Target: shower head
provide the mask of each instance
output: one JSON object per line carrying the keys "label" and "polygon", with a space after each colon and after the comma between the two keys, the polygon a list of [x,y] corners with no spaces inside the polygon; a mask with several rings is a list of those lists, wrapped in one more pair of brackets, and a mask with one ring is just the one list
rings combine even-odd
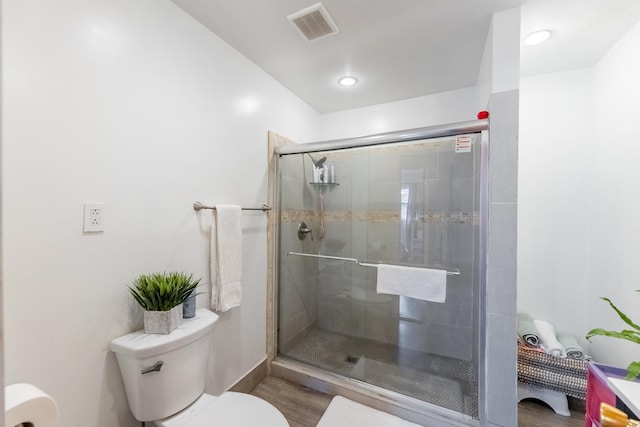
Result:
{"label": "shower head", "polygon": [[321,157],[321,158],[314,162],[314,166],[317,168],[321,168],[326,161],[327,160],[326,156]]}
{"label": "shower head", "polygon": [[326,156],[321,157],[320,159],[316,160],[308,153],[306,153],[310,158],[315,168],[320,168],[323,166],[327,159]]}

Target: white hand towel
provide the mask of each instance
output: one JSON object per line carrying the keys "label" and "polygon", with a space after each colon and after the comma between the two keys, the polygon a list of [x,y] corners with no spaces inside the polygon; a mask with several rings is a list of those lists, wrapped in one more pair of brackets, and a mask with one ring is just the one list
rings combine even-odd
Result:
{"label": "white hand towel", "polygon": [[535,319],[534,322],[535,326],[538,331],[540,340],[541,340],[542,344],[541,346],[546,353],[556,357],[567,357],[566,351],[562,344],[557,340],[555,328],[553,325],[547,322]]}
{"label": "white hand towel", "polygon": [[377,269],[377,293],[400,295],[433,302],[444,303],[446,296],[446,270],[440,270],[380,264]]}
{"label": "white hand towel", "polygon": [[226,311],[233,307],[240,305],[242,298],[242,288],[241,284],[242,264],[241,207],[233,205],[216,205],[212,217],[210,249],[211,300],[211,309],[215,311]]}

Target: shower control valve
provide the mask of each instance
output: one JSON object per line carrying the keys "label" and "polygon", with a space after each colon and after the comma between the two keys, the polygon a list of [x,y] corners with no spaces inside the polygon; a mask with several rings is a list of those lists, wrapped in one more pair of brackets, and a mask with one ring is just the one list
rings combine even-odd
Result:
{"label": "shower control valve", "polygon": [[311,238],[311,241],[313,241],[313,236],[312,229],[307,227],[306,223],[304,222],[300,222],[297,229],[297,233],[299,240],[303,240],[305,239],[307,234],[310,234]]}

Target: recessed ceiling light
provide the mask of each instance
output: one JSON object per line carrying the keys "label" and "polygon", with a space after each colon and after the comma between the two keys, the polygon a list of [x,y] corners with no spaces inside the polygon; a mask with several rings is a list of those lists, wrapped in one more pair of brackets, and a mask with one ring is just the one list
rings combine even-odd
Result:
{"label": "recessed ceiling light", "polygon": [[337,81],[339,85],[347,87],[356,85],[358,81],[356,77],[350,76],[344,76]]}
{"label": "recessed ceiling light", "polygon": [[530,34],[524,38],[524,44],[528,46],[533,46],[541,43],[547,40],[551,35],[551,31],[547,30],[539,30],[541,31],[536,31]]}

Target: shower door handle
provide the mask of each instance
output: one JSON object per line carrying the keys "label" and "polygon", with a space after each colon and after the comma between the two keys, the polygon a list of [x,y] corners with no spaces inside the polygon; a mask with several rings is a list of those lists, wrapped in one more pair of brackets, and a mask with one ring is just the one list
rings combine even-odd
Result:
{"label": "shower door handle", "polygon": [[307,227],[306,223],[304,222],[300,222],[297,229],[297,233],[299,240],[303,240],[305,239],[307,234],[310,234],[311,238],[311,241],[313,241],[313,236],[312,229]]}

